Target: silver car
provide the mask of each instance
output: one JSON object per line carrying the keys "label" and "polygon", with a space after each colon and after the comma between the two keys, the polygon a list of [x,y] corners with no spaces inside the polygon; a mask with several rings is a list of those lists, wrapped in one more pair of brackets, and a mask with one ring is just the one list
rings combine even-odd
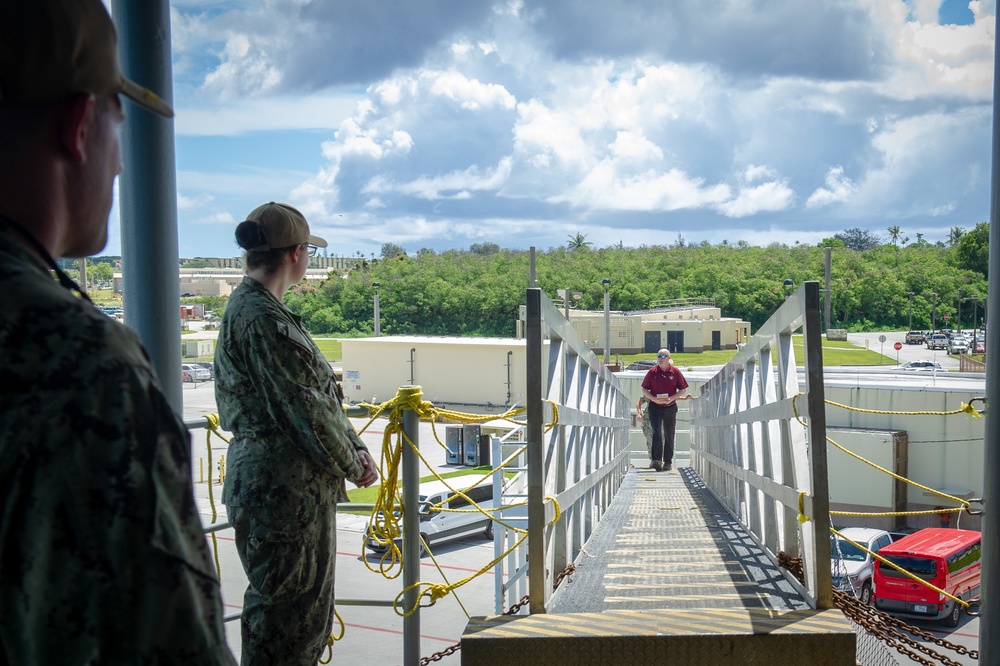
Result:
{"label": "silver car", "polygon": [[212,373],[206,369],[196,364],[182,364],[182,381],[187,382],[191,382],[210,381],[212,378]]}

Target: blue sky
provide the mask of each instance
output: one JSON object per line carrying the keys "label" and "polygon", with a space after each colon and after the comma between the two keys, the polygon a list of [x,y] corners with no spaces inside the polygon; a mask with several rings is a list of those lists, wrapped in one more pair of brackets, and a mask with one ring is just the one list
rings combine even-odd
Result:
{"label": "blue sky", "polygon": [[[378,254],[383,243],[445,251],[487,241],[513,248],[560,246],[579,231],[596,246],[720,242],[812,244],[847,228],[862,227],[884,235],[888,226],[900,226],[904,237],[945,240],[951,226],[969,228],[988,218],[995,0],[773,0],[769,2],[676,0],[509,0],[473,2],[466,0],[173,0],[171,5],[180,256],[236,256],[231,232],[250,210],[270,199],[297,205],[336,255]],[[120,253],[118,226],[113,224],[107,255]]]}

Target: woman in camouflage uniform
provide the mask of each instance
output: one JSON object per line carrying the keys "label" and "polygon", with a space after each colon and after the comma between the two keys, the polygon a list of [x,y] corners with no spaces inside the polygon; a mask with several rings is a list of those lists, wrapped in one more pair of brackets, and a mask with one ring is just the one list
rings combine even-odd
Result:
{"label": "woman in camouflage uniform", "polygon": [[313,665],[327,644],[334,611],[334,569],[336,554],[336,502],[347,500],[345,478],[364,488],[378,480],[376,466],[344,412],[332,370],[296,316],[280,302],[289,288],[302,280],[316,246],[326,247],[327,242],[310,234],[306,219],[293,207],[272,202],[256,209],[236,228],[236,242],[246,250],[246,277],[231,295],[221,322],[215,361],[217,402],[222,426],[233,433],[229,447],[223,499],[235,531],[237,549],[249,581],[242,616],[242,664]]}

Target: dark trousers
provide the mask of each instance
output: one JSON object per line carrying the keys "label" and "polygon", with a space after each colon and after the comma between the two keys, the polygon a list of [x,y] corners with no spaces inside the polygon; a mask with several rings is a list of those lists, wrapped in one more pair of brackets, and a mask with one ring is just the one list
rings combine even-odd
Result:
{"label": "dark trousers", "polygon": [[650,403],[648,409],[648,415],[653,429],[651,458],[653,462],[660,461],[666,464],[670,464],[673,458],[676,420],[678,408],[676,403],[666,406]]}
{"label": "dark trousers", "polygon": [[327,505],[291,507],[284,505],[261,507],[228,507],[228,515],[234,528],[236,547],[250,583],[245,593],[241,624],[243,666],[314,666],[326,647],[332,626],[334,607],[334,580],[336,552],[336,505]]}

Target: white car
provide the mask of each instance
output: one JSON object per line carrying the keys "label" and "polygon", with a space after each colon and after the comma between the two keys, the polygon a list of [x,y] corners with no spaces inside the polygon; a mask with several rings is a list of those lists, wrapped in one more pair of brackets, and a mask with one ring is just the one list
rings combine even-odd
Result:
{"label": "white car", "polygon": [[[853,544],[837,536],[831,535],[831,569],[833,586],[837,589],[850,592],[865,604],[870,604],[873,596],[874,585],[873,581],[874,559],[870,554],[858,548]],[[895,539],[889,532],[880,529],[853,527],[849,527],[838,530],[843,536],[873,552],[877,552]]]}
{"label": "white car", "polygon": [[927,360],[916,360],[905,363],[899,366],[898,370],[909,371],[938,371],[942,369],[942,366],[938,362]]}

